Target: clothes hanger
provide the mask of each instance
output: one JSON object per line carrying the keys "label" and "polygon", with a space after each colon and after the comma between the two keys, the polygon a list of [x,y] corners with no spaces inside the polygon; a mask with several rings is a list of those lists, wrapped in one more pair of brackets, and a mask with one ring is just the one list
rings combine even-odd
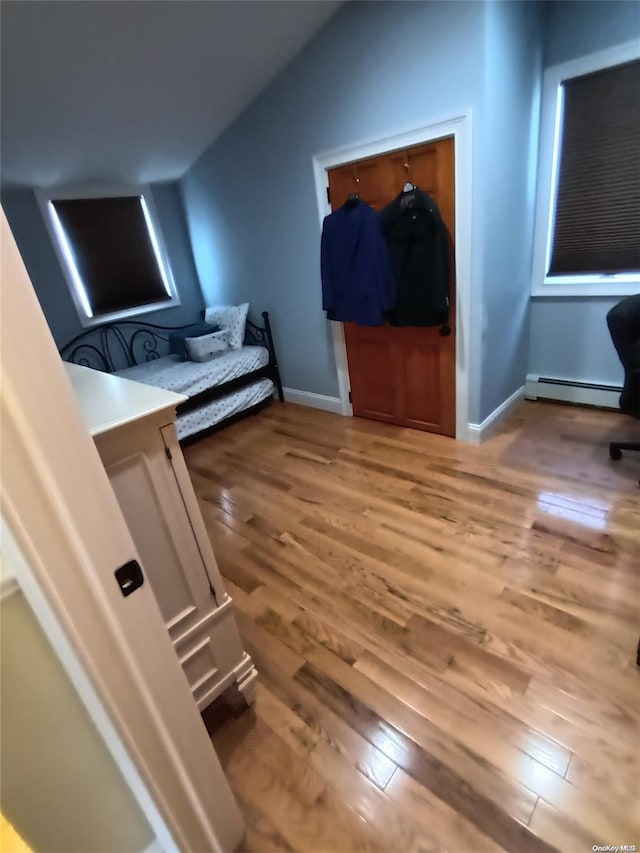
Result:
{"label": "clothes hanger", "polygon": [[[356,206],[360,200],[360,196],[358,191],[354,191],[347,196],[346,206],[351,207]],[[356,184],[360,184],[360,179],[354,174],[354,180]]]}
{"label": "clothes hanger", "polygon": [[[418,188],[410,181],[407,181],[404,185],[403,189],[403,193],[408,193],[413,191]],[[409,175],[410,169],[410,165],[408,162],[403,164],[405,169],[407,170],[407,178]]]}

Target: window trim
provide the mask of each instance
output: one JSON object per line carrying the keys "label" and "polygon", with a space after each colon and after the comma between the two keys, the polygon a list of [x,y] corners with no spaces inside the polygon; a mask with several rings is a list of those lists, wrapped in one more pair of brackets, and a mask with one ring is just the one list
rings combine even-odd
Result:
{"label": "window trim", "polygon": [[547,68],[543,76],[541,108],[540,139],[533,248],[531,293],[533,297],[600,296],[622,296],[640,292],[640,273],[548,276],[553,224],[553,211],[557,189],[559,156],[562,139],[562,129],[560,120],[562,104],[562,83],[566,80],[640,58],[640,46],[637,40]]}
{"label": "window trim", "polygon": [[[66,283],[82,327],[86,328],[135,317],[141,314],[178,307],[181,303],[174,279],[151,188],[149,185],[109,185],[108,186],[94,185],[70,186],[51,188],[40,188],[36,190],[36,197]],[[155,302],[96,316],[91,315],[89,300],[76,268],[69,256],[69,249],[52,203],[58,200],[75,199],[110,198],[116,197],[141,197],[143,210],[160,273],[169,299],[161,303]]]}

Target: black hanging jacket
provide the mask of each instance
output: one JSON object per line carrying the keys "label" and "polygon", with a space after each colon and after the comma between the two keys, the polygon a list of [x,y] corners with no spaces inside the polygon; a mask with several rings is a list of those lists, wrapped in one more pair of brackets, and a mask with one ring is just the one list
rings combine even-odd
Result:
{"label": "black hanging jacket", "polygon": [[380,214],[382,227],[387,243],[396,285],[396,302],[390,318],[392,326],[431,326],[447,324],[449,311],[449,252],[447,231],[435,202],[429,195],[417,188],[397,196]]}

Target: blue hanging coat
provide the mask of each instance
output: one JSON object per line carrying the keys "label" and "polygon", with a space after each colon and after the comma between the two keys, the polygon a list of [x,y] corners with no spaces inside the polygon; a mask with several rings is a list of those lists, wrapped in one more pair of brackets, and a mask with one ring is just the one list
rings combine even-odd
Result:
{"label": "blue hanging coat", "polygon": [[386,244],[382,231],[378,213],[362,201],[344,205],[324,219],[321,246],[321,263],[323,303],[328,319],[356,323],[362,326],[375,326],[384,324],[385,314],[393,307],[394,297],[391,270]]}

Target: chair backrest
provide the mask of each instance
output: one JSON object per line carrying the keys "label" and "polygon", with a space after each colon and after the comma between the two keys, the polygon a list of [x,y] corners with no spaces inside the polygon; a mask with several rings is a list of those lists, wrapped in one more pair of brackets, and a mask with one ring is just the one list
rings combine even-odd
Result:
{"label": "chair backrest", "polygon": [[623,390],[620,399],[620,408],[624,412],[640,418],[640,294],[625,298],[618,303],[607,313],[607,322],[612,340],[624,369],[625,373],[625,380]]}

